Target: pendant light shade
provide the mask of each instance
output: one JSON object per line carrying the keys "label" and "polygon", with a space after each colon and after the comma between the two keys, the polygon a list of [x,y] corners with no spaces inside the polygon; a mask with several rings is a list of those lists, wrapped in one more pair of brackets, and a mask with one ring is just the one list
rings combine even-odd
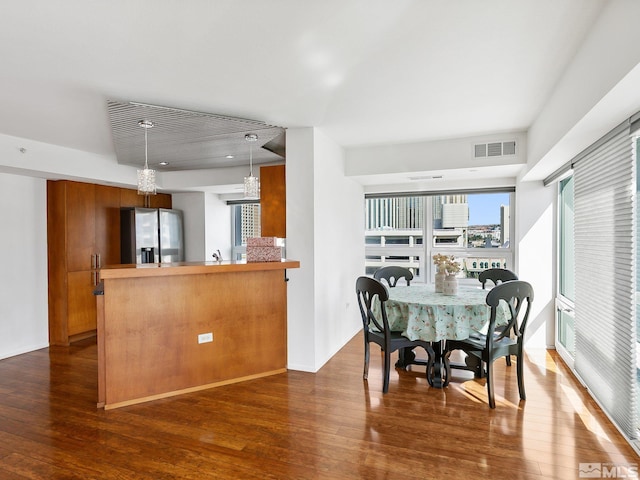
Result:
{"label": "pendant light shade", "polygon": [[244,197],[248,199],[259,199],[259,179],[252,174],[252,145],[258,138],[257,134],[250,133],[245,135],[245,140],[249,142],[250,148],[250,169],[249,176],[244,177]]}
{"label": "pendant light shade", "polygon": [[156,171],[148,168],[148,142],[147,137],[148,129],[154,126],[153,122],[145,120],[140,120],[138,123],[139,126],[145,129],[145,160],[144,169],[141,170],[137,170],[138,185],[138,189],[137,193],[140,195],[156,195]]}

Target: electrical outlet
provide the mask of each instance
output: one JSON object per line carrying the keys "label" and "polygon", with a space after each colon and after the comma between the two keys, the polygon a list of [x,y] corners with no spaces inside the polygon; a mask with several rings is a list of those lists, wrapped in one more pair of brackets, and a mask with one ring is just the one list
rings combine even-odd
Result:
{"label": "electrical outlet", "polygon": [[208,332],[208,333],[199,334],[198,337],[198,342],[199,344],[212,342],[213,340],[213,336],[212,332]]}

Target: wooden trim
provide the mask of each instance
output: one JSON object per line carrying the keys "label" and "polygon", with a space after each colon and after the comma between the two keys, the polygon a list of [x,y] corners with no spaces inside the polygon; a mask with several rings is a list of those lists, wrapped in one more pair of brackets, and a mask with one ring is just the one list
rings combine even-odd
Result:
{"label": "wooden trim", "polygon": [[286,368],[280,369],[262,373],[208,384],[174,391],[142,398],[110,404],[97,404],[100,409],[102,406],[105,410],[109,410],[131,405],[167,398],[183,394],[195,392],[208,389],[256,379],[288,372]]}
{"label": "wooden trim", "polygon": [[[105,369],[105,343],[104,334],[97,335],[98,384],[98,407],[104,407],[106,392],[105,380],[106,376]],[[104,310],[104,294],[96,295],[97,311],[97,332],[105,332],[105,327],[104,323],[105,319]]]}
{"label": "wooden trim", "polygon": [[97,335],[97,329],[93,329],[93,330],[88,331],[72,335],[69,336],[69,343],[71,343],[93,337]]}

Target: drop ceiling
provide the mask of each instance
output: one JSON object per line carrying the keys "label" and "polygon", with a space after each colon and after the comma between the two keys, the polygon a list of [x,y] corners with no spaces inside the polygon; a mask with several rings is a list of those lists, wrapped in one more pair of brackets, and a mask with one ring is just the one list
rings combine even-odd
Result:
{"label": "drop ceiling", "polygon": [[[254,165],[285,161],[285,128],[269,125],[263,122],[167,107],[143,104],[135,102],[120,102],[111,100],[107,103],[115,150],[118,163],[126,165],[142,167],[145,156],[145,129],[138,125],[141,120],[153,122],[153,127],[147,130],[147,150],[149,167],[163,171],[173,171],[216,168],[249,164],[250,156]],[[244,137],[250,133],[257,135],[257,140],[250,143]]]}

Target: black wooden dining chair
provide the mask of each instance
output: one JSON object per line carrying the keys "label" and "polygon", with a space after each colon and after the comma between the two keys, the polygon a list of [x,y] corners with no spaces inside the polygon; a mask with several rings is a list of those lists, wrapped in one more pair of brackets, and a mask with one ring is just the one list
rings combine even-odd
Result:
{"label": "black wooden dining chair", "polygon": [[379,268],[375,271],[373,277],[378,280],[385,280],[390,287],[395,287],[398,281],[403,278],[406,282],[407,286],[409,286],[411,281],[414,277],[412,272],[408,269],[404,267],[398,266],[388,266]]}
{"label": "black wooden dining chair", "polygon": [[[363,379],[367,381],[368,375],[370,352],[370,343],[375,343],[380,346],[384,356],[383,373],[383,394],[388,392],[391,361],[391,353],[397,350],[406,348],[423,347],[427,353],[430,365],[432,363],[433,351],[429,342],[418,340],[411,340],[399,332],[391,331],[388,323],[385,303],[389,297],[388,288],[378,280],[370,277],[362,276],[356,280],[356,292],[363,323],[364,343],[365,349]],[[376,295],[380,304],[379,315],[375,315],[372,308]]]}
{"label": "black wooden dining chair", "polygon": [[499,283],[509,281],[518,280],[518,276],[513,272],[509,270],[501,268],[492,268],[481,271],[478,278],[482,285],[482,288],[485,289],[487,281],[492,281],[494,285],[498,285]]}
{"label": "black wooden dining chair", "polygon": [[[524,368],[523,343],[529,315],[534,296],[533,288],[527,281],[514,280],[499,284],[489,291],[485,300],[490,309],[490,316],[487,335],[477,335],[464,340],[453,340],[447,341],[447,351],[462,350],[469,354],[474,356],[486,364],[486,381],[489,406],[495,409],[493,369],[492,364],[496,359],[506,355],[515,355],[517,364],[517,376],[519,393],[521,400],[526,400],[523,372]],[[497,309],[501,301],[506,302],[509,313],[508,324],[504,327],[496,325]]]}
{"label": "black wooden dining chair", "polygon": [[[406,281],[406,285],[410,287],[410,283],[414,276],[410,270],[404,267],[398,266],[388,266],[380,268],[375,271],[373,277],[382,282],[382,280],[386,281],[389,287],[395,287],[402,278]],[[402,348],[399,352],[399,359],[395,367],[404,368],[415,360],[416,356],[412,348]]]}
{"label": "black wooden dining chair", "polygon": [[[488,281],[493,282],[494,286],[508,281],[519,280],[518,276],[513,272],[507,269],[499,268],[491,268],[483,271],[479,274],[478,278],[482,285],[482,288],[485,289]],[[511,360],[510,356],[506,356],[505,358],[507,366],[511,366]]]}

